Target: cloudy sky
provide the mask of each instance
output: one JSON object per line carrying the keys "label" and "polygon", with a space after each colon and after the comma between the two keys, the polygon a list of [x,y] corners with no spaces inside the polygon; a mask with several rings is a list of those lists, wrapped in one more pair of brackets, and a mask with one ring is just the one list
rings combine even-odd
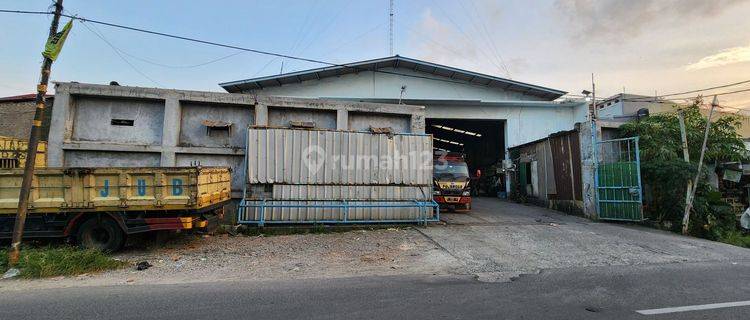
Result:
{"label": "cloudy sky", "polygon": [[[502,1],[395,0],[395,50],[397,54],[560,89],[576,94],[590,86],[591,73],[595,74],[599,96],[623,92],[651,95],[685,91],[750,80],[750,0],[564,0]],[[115,1],[65,0],[66,12],[85,17],[219,42],[340,63],[388,56],[388,0],[358,1],[330,0],[289,1],[151,1],[147,0]],[[287,60],[147,35],[100,26],[77,24],[53,70],[53,80],[104,83],[114,80],[129,85],[220,91],[216,83],[278,73],[299,70],[320,66],[310,63]],[[0,96],[32,92],[41,59],[39,54],[51,18],[44,16],[21,16],[0,13]],[[1,9],[46,10],[51,0],[0,0]],[[750,109],[750,93],[723,95],[720,100],[724,105]],[[714,91],[725,92],[750,88],[750,83]]]}

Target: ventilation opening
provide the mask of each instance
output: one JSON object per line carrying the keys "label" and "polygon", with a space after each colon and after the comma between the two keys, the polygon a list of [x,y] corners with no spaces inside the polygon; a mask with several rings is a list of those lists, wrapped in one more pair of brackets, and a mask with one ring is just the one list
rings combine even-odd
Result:
{"label": "ventilation opening", "polygon": [[202,123],[206,128],[206,132],[208,136],[221,137],[227,137],[231,136],[233,123],[215,120],[203,120]]}
{"label": "ventilation opening", "polygon": [[134,126],[134,120],[126,119],[111,119],[111,125],[118,126]]}
{"label": "ventilation opening", "polygon": [[11,158],[0,158],[0,169],[11,169],[18,168],[19,166],[19,159]]}

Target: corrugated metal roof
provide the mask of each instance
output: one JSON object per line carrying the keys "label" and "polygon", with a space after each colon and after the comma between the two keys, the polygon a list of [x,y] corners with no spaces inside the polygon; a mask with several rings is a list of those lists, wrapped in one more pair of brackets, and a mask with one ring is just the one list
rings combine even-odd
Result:
{"label": "corrugated metal roof", "polygon": [[[509,90],[553,100],[565,94],[565,91],[558,90],[507,79],[479,73],[396,55],[390,57],[306,70],[295,72],[228,82],[218,84],[228,92],[233,93],[297,83],[310,80],[318,80],[324,78],[365,71],[375,71],[385,68],[401,68],[437,76],[443,77],[445,81],[452,81],[492,87],[501,90]],[[404,75],[397,72],[386,71],[388,73]]]}

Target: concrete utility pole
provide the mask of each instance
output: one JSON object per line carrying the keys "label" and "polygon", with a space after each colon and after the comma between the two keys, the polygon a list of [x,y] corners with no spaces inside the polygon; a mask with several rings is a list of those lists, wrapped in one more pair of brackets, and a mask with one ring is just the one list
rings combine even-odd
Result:
{"label": "concrete utility pole", "polygon": [[[13,267],[18,263],[20,255],[20,246],[23,234],[28,208],[30,190],[33,176],[38,143],[41,136],[41,127],[44,120],[45,112],[45,97],[51,71],[51,66],[55,58],[45,55],[41,71],[41,76],[40,81],[37,87],[37,92],[35,101],[36,109],[35,115],[31,130],[23,176],[19,197],[17,214],[12,236],[11,249],[8,256],[9,267]],[[63,8],[63,0],[57,0],[55,4],[55,11],[49,32],[48,42],[56,36],[60,18]]]}
{"label": "concrete utility pole", "polygon": [[[683,157],[685,162],[689,164],[689,153],[686,134],[686,129],[683,109],[678,111],[678,116],[680,128],[682,149],[683,149]],[[683,228],[683,233],[687,232],[686,231],[686,227],[689,222],[689,213],[690,211],[687,205],[685,210],[682,222]],[[692,187],[692,180],[688,179],[686,190],[686,204],[690,199]]]}
{"label": "concrete utility pole", "polygon": [[592,97],[593,113],[593,117],[594,119],[598,119],[598,109],[596,101],[596,92],[594,79],[594,75],[593,72],[591,76],[592,84]]}
{"label": "concrete utility pole", "polygon": [[707,141],[711,125],[711,120],[714,109],[718,106],[718,99],[716,95],[715,95],[711,105],[704,134],[704,137],[701,149],[701,153],[699,159],[697,173],[692,186],[690,195],[685,208],[685,215],[683,220],[682,233],[687,235],[689,224],[689,216],[692,205],[695,195],[701,172],[706,148]]}

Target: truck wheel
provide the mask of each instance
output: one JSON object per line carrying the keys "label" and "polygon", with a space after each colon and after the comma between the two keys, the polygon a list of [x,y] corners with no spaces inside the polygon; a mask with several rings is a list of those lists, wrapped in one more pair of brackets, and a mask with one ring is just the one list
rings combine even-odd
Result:
{"label": "truck wheel", "polygon": [[104,219],[92,218],[84,222],[78,229],[76,238],[78,245],[84,248],[99,250],[105,252],[113,252],[122,248],[125,242],[125,234],[117,223],[111,219]]}

